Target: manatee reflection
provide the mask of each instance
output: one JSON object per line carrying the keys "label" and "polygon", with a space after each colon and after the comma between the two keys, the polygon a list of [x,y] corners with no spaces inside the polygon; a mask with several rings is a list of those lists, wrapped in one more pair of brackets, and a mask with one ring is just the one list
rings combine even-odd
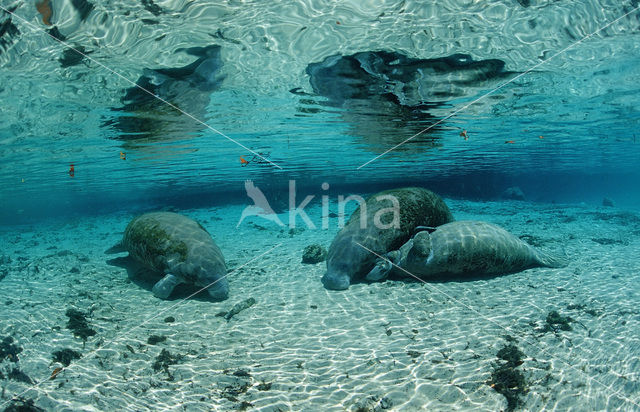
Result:
{"label": "manatee reflection", "polygon": [[211,93],[220,87],[223,77],[219,72],[222,65],[219,45],[212,45],[207,47],[196,47],[183,50],[188,54],[199,57],[192,63],[183,67],[159,69],[143,69],[143,75],[135,82],[139,86],[127,89],[122,100],[123,107],[111,109],[116,112],[116,116],[104,124],[114,127],[118,132],[118,139],[126,141],[129,148],[156,141],[169,141],[186,138],[203,130],[205,126],[155,97],[154,95],[201,121],[205,121]]}
{"label": "manatee reflection", "polygon": [[[454,99],[471,98],[492,87],[513,73],[504,70],[504,62],[497,59],[475,61],[468,55],[459,54],[433,59],[415,59],[396,52],[378,51],[366,51],[347,56],[335,55],[325,58],[322,62],[309,64],[306,71],[310,78],[310,84],[315,94],[328,98],[324,105],[340,108],[341,117],[349,124],[351,133],[364,139],[370,148],[377,152],[386,149],[431,126],[439,121],[447,106],[451,105]],[[443,125],[437,125],[400,149],[411,152],[422,151],[426,147],[440,146],[436,132]]]}

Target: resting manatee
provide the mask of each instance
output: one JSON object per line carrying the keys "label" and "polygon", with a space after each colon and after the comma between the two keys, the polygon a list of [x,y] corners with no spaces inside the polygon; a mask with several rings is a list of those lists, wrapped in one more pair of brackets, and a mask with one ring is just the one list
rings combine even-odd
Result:
{"label": "resting manatee", "polygon": [[[417,226],[437,226],[454,220],[448,207],[440,197],[427,189],[411,187],[383,191],[372,196],[354,212],[348,222],[337,235],[330,246],[327,257],[327,272],[322,278],[322,282],[326,289],[342,290],[347,289],[352,281],[361,279],[375,266],[376,256],[362,247],[358,243],[381,255],[397,248],[409,240]],[[394,206],[397,206],[397,214],[392,211]],[[397,205],[394,205],[393,198],[397,200]]]}
{"label": "resting manatee", "polygon": [[152,291],[157,298],[167,299],[177,284],[184,283],[191,284],[201,287],[209,286],[207,290],[213,299],[222,300],[228,298],[228,283],[226,277],[226,266],[222,253],[209,234],[199,223],[183,215],[167,212],[155,212],[141,215],[133,219],[126,227],[122,241],[106,253],[129,252],[129,257],[149,269],[164,276],[155,284]]}
{"label": "resting manatee", "polygon": [[[422,279],[469,276],[487,276],[513,273],[536,267],[550,267],[554,268],[566,266],[567,260],[538,250],[496,225],[478,221],[458,221],[439,226],[431,234],[426,231],[419,232],[398,250],[387,254],[388,260],[379,259],[375,268],[365,277],[370,281],[381,280],[391,272],[392,266],[390,261],[406,271]],[[406,277],[410,275],[395,267],[393,273]]]}

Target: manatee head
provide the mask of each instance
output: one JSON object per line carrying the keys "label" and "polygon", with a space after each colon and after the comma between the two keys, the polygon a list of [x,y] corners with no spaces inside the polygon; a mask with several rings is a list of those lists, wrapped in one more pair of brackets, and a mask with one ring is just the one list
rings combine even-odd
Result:
{"label": "manatee head", "polygon": [[332,243],[329,249],[327,257],[327,271],[324,275],[321,280],[325,288],[333,290],[343,290],[348,289],[352,280],[357,280],[369,271],[373,265],[375,260],[375,255],[371,254],[357,244],[359,238],[348,232],[343,229]]}
{"label": "manatee head", "polygon": [[226,266],[223,261],[207,256],[196,257],[190,257],[180,268],[179,274],[185,282],[194,284],[199,287],[205,288],[213,300],[224,300],[228,298],[229,290],[228,281],[226,277],[227,273]]}
{"label": "manatee head", "polygon": [[326,289],[335,290],[344,290],[349,288],[350,284],[350,277],[348,272],[344,270],[340,270],[339,268],[332,268],[330,267],[321,279],[323,284]]}

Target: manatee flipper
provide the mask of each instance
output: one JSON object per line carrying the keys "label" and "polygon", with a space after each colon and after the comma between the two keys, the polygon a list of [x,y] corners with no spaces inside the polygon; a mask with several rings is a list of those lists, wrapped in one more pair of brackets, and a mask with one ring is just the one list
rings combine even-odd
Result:
{"label": "manatee flipper", "polygon": [[126,257],[119,257],[112,259],[107,260],[106,263],[109,265],[123,268],[127,269],[131,269],[134,268],[134,272],[139,265],[134,259],[129,256],[124,256]]}
{"label": "manatee flipper", "polygon": [[175,287],[182,282],[177,276],[171,274],[167,274],[153,286],[152,291],[154,295],[158,298],[163,299],[167,299],[170,295]]}
{"label": "manatee flipper", "polygon": [[121,243],[123,242],[120,242],[110,248],[103,253],[107,254],[111,254],[122,253],[127,252],[127,251],[126,247]]}
{"label": "manatee flipper", "polygon": [[[394,266],[399,264],[400,260],[403,256],[404,249],[407,249],[407,245],[403,245],[403,249],[397,250],[392,251],[388,253],[382,258],[378,259],[374,267],[366,276],[366,280],[371,282],[376,281],[381,281],[386,279],[391,271],[393,270]],[[406,243],[408,244],[412,244],[412,240]]]}
{"label": "manatee flipper", "polygon": [[390,252],[386,258],[381,258],[376,261],[375,265],[371,271],[366,275],[365,279],[371,282],[380,281],[386,279],[393,266],[390,255],[394,252]]}

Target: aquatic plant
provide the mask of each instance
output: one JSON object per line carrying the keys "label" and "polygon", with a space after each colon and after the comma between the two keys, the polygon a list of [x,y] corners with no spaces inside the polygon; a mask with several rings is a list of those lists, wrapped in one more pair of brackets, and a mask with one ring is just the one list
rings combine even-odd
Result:
{"label": "aquatic plant", "polygon": [[54,362],[58,362],[62,364],[66,367],[69,366],[72,360],[78,359],[82,356],[80,353],[68,348],[60,350],[52,353],[52,358]]}
{"label": "aquatic plant", "polygon": [[[523,373],[517,368],[523,363],[523,359],[525,355],[518,347],[512,344],[506,345],[497,352],[497,358],[507,363],[496,363],[492,372],[491,377],[487,383],[495,390],[506,398],[507,402],[507,411],[514,411],[521,403],[521,395],[527,392],[527,384]],[[514,340],[509,336],[508,342],[512,342]]]}
{"label": "aquatic plant", "polygon": [[546,323],[541,332],[545,332],[552,331],[557,332],[560,330],[566,331],[570,331],[573,329],[569,323],[574,321],[571,317],[565,316],[560,315],[557,311],[554,310],[549,312],[546,318]]}
{"label": "aquatic plant", "polygon": [[14,338],[10,336],[5,336],[0,343],[0,362],[6,358],[13,362],[17,362],[19,360],[17,355],[24,349],[14,344]]}
{"label": "aquatic plant", "polygon": [[526,392],[525,386],[526,382],[523,374],[512,366],[507,364],[498,367],[492,372],[490,381],[489,382],[490,386],[505,397],[507,401],[507,411],[512,411],[521,404],[520,395]]}
{"label": "aquatic plant", "polygon": [[69,319],[66,328],[72,330],[74,336],[81,338],[84,341],[86,341],[88,337],[96,335],[96,331],[90,328],[86,319],[86,314],[78,310],[71,308],[66,311],[66,315]]}
{"label": "aquatic plant", "polygon": [[522,358],[525,356],[523,352],[519,350],[516,346],[512,344],[504,347],[498,351],[497,356],[500,359],[507,361],[507,365],[514,367],[521,365],[523,362]]}
{"label": "aquatic plant", "polygon": [[327,250],[322,246],[318,244],[313,244],[305,247],[302,258],[302,263],[309,264],[314,264],[319,263],[325,260],[327,255]]}
{"label": "aquatic plant", "polygon": [[171,354],[168,350],[162,349],[160,353],[156,358],[152,366],[153,370],[157,372],[163,370],[168,374],[171,379],[173,377],[169,373],[168,366],[176,364],[183,359],[183,355],[178,354],[176,355]]}
{"label": "aquatic plant", "polygon": [[45,410],[36,406],[35,405],[33,399],[27,399],[20,397],[18,397],[13,399],[8,407],[4,409],[4,412],[45,412]]}

